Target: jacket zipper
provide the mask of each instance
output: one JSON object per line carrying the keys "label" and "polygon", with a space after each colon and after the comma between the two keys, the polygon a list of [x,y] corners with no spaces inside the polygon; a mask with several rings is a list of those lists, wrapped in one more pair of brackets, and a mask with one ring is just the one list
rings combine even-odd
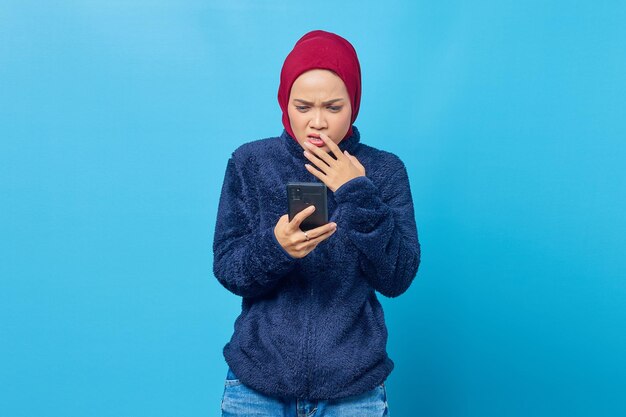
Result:
{"label": "jacket zipper", "polygon": [[[307,339],[306,348],[306,359],[307,379],[306,388],[307,398],[310,398],[311,375],[310,368],[310,345],[311,333],[310,329],[312,328],[311,311],[311,299],[309,299],[308,305],[307,328],[306,341]],[[311,285],[310,293],[311,298],[313,294],[313,288]]]}
{"label": "jacket zipper", "polygon": [[306,324],[307,329],[306,334],[306,339],[305,350],[306,348],[305,364],[307,372],[306,385],[306,398],[310,398],[311,394],[311,344],[313,324],[313,320],[311,320],[312,312],[312,300],[314,292],[313,286],[312,285],[309,292],[310,296],[310,299],[308,303]]}

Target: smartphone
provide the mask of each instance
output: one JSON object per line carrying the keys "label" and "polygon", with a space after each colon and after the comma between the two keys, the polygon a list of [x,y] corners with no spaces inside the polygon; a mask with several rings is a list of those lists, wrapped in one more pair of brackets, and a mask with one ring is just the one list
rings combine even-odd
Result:
{"label": "smartphone", "polygon": [[327,192],[327,187],[324,183],[310,182],[301,182],[297,183],[291,182],[287,184],[288,206],[288,213],[290,222],[295,215],[306,208],[311,205],[315,205],[315,211],[304,220],[300,226],[301,230],[309,230],[323,225],[328,223]]}

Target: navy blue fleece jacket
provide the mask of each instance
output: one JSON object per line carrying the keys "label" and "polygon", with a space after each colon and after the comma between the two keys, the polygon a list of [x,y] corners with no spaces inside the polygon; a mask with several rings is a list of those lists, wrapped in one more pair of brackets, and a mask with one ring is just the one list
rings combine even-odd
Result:
{"label": "navy blue fleece jacket", "polygon": [[406,291],[416,274],[420,263],[420,250],[409,183],[405,166],[396,155],[360,143],[360,132],[353,126],[353,135],[339,143],[340,150],[347,150],[365,166],[366,176],[350,180],[334,192],[328,190],[329,220],[337,223],[337,231],[302,259],[292,258],[278,243],[273,230],[279,218],[287,212],[286,183],[291,182],[319,182],[303,165],[308,162],[300,145],[284,130],[281,136],[254,141],[240,146],[228,161],[219,204],[213,247],[215,276],[226,289],[242,297],[242,310],[234,325],[234,334],[223,350],[226,361],[241,382],[264,394],[281,398],[298,398],[312,400],[336,399],[365,392],[384,382],[394,366],[386,351],[387,333],[383,311],[375,291],[393,298]]}

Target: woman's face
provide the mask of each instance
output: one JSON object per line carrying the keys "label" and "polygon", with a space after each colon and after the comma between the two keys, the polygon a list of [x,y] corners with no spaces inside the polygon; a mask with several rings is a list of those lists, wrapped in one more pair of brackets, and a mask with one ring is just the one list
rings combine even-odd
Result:
{"label": "woman's face", "polygon": [[308,141],[326,151],[331,151],[319,137],[319,133],[324,133],[330,137],[334,143],[340,143],[351,126],[351,105],[346,87],[341,78],[331,71],[322,69],[314,69],[301,74],[294,82],[291,89],[288,106],[288,114],[292,130],[299,144],[304,148],[304,143]]}

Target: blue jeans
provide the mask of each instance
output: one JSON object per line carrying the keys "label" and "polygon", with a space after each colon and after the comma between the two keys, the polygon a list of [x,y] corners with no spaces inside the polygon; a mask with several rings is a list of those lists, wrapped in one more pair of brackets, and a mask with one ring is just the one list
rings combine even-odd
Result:
{"label": "blue jeans", "polygon": [[372,390],[362,394],[337,400],[319,401],[310,401],[298,399],[284,400],[264,395],[241,383],[229,367],[225,383],[225,387],[222,402],[222,417],[340,417],[389,417],[386,393],[386,389],[383,383]]}

